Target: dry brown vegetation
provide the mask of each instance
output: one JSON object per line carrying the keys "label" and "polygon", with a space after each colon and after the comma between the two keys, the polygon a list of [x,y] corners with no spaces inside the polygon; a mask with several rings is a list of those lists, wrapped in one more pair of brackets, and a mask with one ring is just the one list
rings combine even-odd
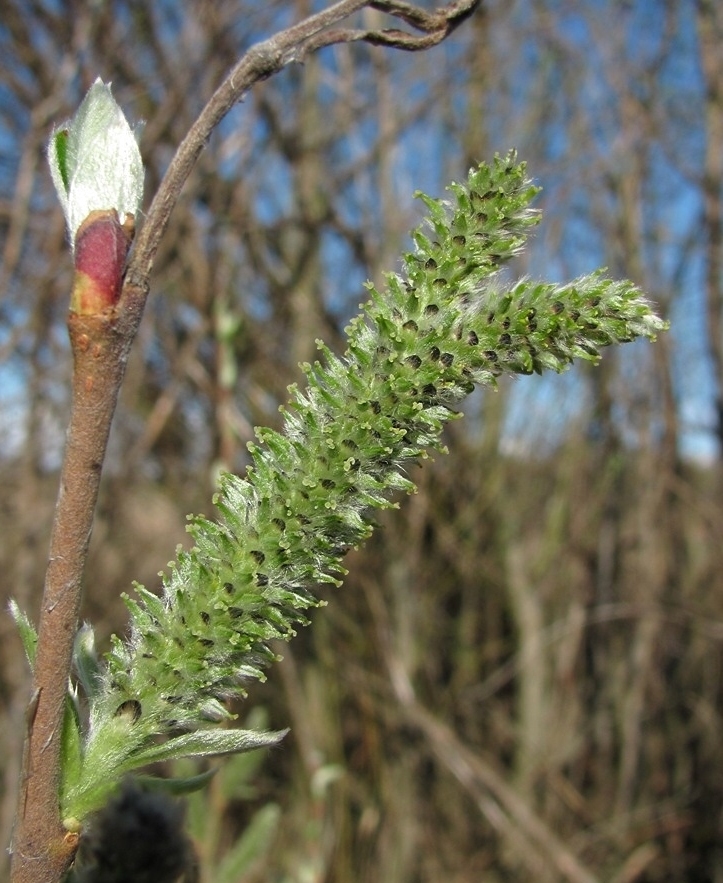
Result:
{"label": "dry brown vegetation", "polygon": [[[250,699],[292,732],[261,768],[253,801],[226,805],[219,817],[221,851],[260,805],[273,800],[282,808],[275,848],[247,880],[390,881],[668,883],[723,880],[720,798],[723,780],[721,656],[723,649],[723,504],[720,456],[695,461],[690,440],[722,439],[721,375],[723,123],[723,8],[713,0],[676,0],[661,11],[642,1],[505,3],[492,1],[447,44],[421,56],[400,56],[367,47],[333,48],[257,88],[213,136],[185,190],[157,260],[151,298],[121,396],[92,544],[84,613],[103,637],[124,625],[120,594],[136,578],[151,587],[183,534],[185,512],[208,510],[217,468],[243,469],[253,425],[274,424],[299,360],[313,358],[315,337],[340,347],[342,327],[362,297],[362,280],[392,267],[416,216],[410,193],[419,186],[432,194],[476,159],[516,146],[542,184],[546,221],[522,269],[533,274],[577,274],[601,263],[635,281],[675,320],[669,340],[605,357],[602,367],[561,378],[517,383],[476,399],[448,437],[450,453],[415,475],[420,491],[387,516],[371,543],[348,558],[350,576]],[[51,125],[69,116],[97,74],[113,82],[115,95],[130,116],[147,120],[142,146],[151,193],[176,145],[223,74],[252,41],[315,6],[310,2],[5,2],[0,23],[0,237],[0,594],[37,613],[67,408],[68,352],[64,327],[71,268],[43,154]],[[10,619],[0,619],[3,844],[11,834],[28,674]]]}

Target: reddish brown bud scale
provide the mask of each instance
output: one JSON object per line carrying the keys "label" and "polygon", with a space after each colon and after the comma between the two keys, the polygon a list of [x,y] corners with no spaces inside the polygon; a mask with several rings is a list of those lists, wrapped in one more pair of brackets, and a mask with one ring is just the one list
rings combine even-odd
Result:
{"label": "reddish brown bud scale", "polygon": [[125,263],[133,236],[133,225],[127,222],[122,225],[115,210],[93,211],[79,227],[75,240],[75,274],[70,307],[71,311],[83,315],[95,315],[114,307],[119,299]]}

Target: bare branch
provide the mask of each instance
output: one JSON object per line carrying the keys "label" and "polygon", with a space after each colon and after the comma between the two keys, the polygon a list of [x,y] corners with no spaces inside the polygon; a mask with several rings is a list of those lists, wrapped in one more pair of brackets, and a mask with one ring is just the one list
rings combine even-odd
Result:
{"label": "bare branch", "polygon": [[472,14],[480,4],[481,0],[457,0],[444,6],[435,12],[429,13],[410,4],[393,0],[372,0],[371,7],[399,18],[414,28],[431,34],[444,31],[445,35],[458,26]]}
{"label": "bare branch", "polygon": [[299,57],[301,47],[319,33],[368,5],[367,0],[342,0],[327,9],[296,24],[253,46],[234,67],[213,95],[180,145],[149,209],[146,220],[139,234],[127,272],[127,284],[147,291],[148,279],[159,243],[182,187],[210,134],[235,104],[239,102],[253,85],[268,78]]}
{"label": "bare branch", "polygon": [[[149,276],[160,240],[181,190],[211,132],[236,103],[240,101],[253,85],[268,78],[293,62],[300,62],[311,53],[330,45],[358,41],[412,51],[424,50],[441,42],[480,6],[481,0],[458,0],[442,7],[436,13],[428,13],[408,4],[390,0],[344,0],[300,22],[253,46],[232,70],[213,95],[180,145],[149,209],[146,220],[137,239],[126,277],[126,285],[147,292]],[[367,6],[402,19],[413,27],[424,32],[422,37],[400,30],[331,29],[333,25]]]}
{"label": "bare branch", "polygon": [[379,30],[350,29],[323,32],[304,46],[304,55],[328,45],[349,42],[361,41],[377,45],[409,51],[421,51],[440,43],[478,8],[482,0],[465,0],[450,4],[432,15],[407,4],[380,0],[370,3],[371,7],[402,19],[416,29],[424,32],[424,36],[418,36],[402,30],[391,28]]}
{"label": "bare branch", "polygon": [[[72,859],[77,839],[64,832],[59,815],[60,755],[67,687],[81,598],[81,586],[109,431],[124,372],[128,347],[138,321],[117,321],[107,315],[85,317],[70,313],[69,328],[74,359],[72,408],[43,594],[31,708],[27,718],[27,731],[16,829],[13,845],[13,883],[34,883],[60,880]],[[131,317],[134,311],[128,308],[126,316]]]}

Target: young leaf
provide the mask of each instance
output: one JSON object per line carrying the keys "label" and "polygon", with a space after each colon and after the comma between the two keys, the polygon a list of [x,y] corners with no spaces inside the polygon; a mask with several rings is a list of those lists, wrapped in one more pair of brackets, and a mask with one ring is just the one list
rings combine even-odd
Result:
{"label": "young leaf", "polygon": [[115,210],[122,223],[126,216],[135,217],[142,204],[144,170],[137,142],[139,128],[132,129],[112,95],[110,86],[98,78],[92,85],[72,120],[66,122],[53,133],[47,150],[51,174],[67,223],[72,247],[75,248],[76,235],[82,223],[92,212]]}
{"label": "young leaf", "polygon": [[32,670],[34,666],[37,644],[37,632],[25,613],[21,611],[17,603],[13,599],[9,603],[9,611],[14,620],[19,633],[28,662]]}

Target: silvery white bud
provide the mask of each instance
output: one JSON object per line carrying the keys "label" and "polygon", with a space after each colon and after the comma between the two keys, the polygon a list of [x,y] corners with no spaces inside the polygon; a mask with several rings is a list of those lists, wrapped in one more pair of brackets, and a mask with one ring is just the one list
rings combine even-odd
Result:
{"label": "silvery white bud", "polygon": [[142,203],[144,170],[137,142],[138,127],[133,131],[112,95],[110,86],[98,78],[89,90],[74,117],[53,132],[48,151],[52,178],[65,215],[73,249],[78,228],[91,212],[113,210],[117,213],[122,224],[127,216],[135,217]]}

